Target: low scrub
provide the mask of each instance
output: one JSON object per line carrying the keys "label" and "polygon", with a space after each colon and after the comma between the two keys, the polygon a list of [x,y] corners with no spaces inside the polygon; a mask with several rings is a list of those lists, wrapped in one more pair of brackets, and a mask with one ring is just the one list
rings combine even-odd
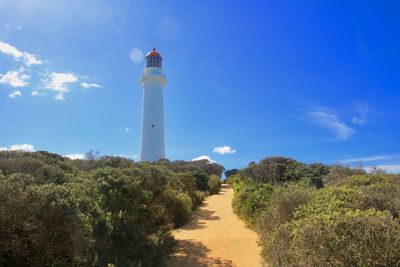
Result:
{"label": "low scrub", "polygon": [[[345,167],[335,166],[332,171],[322,176],[318,181],[325,181],[325,184],[316,183],[308,175],[301,179],[287,177],[277,177],[275,172],[273,178],[247,177],[242,174],[230,176],[230,180],[234,182],[235,195],[233,202],[234,211],[259,233],[263,257],[272,266],[399,266],[400,260],[400,176],[380,174],[378,175],[366,174],[359,170],[346,169]],[[252,166],[253,171],[262,167]],[[259,181],[273,181],[265,183]],[[291,166],[294,162],[288,161]]]}
{"label": "low scrub", "polygon": [[166,160],[151,164],[147,163],[138,163],[118,157],[92,157],[86,160],[72,160],[44,151],[31,153],[2,151],[0,157],[0,266],[160,266],[171,251],[173,241],[171,230],[184,224],[190,219],[193,210],[199,205],[209,193],[218,193],[220,185],[217,181],[223,170],[221,165],[202,162],[170,162]]}
{"label": "low scrub", "polygon": [[232,203],[234,211],[238,215],[252,226],[256,223],[262,213],[268,208],[270,204],[270,200],[274,192],[274,188],[271,184],[253,183],[245,182],[241,182],[234,185],[235,195]]}
{"label": "low scrub", "polygon": [[220,190],[222,183],[220,177],[219,177],[216,175],[211,175],[209,180],[207,182],[208,188],[211,195],[214,194],[218,194]]}

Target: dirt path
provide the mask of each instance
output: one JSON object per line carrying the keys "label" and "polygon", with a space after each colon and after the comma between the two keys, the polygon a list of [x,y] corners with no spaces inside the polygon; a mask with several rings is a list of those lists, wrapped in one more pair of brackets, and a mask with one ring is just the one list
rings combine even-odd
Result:
{"label": "dirt path", "polygon": [[256,233],[246,228],[243,222],[239,220],[232,210],[231,203],[233,195],[233,189],[223,184],[220,194],[208,197],[201,207],[197,209],[189,223],[173,232],[178,241],[178,245],[175,252],[172,256],[167,265],[170,267],[221,266],[253,267],[258,266],[264,266],[259,255],[260,249],[257,245],[258,238]]}

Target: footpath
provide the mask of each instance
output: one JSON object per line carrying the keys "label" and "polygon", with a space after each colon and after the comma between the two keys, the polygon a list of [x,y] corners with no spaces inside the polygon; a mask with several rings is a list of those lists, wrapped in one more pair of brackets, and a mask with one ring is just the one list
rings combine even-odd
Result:
{"label": "footpath", "polygon": [[260,255],[260,249],[257,245],[258,238],[256,233],[246,227],[244,223],[234,214],[231,205],[233,194],[233,189],[226,185],[223,185],[219,194],[208,197],[205,201],[194,213],[191,220],[184,226],[174,231],[174,237],[179,242],[166,266],[173,267],[227,266],[244,267],[252,267],[265,266]]}

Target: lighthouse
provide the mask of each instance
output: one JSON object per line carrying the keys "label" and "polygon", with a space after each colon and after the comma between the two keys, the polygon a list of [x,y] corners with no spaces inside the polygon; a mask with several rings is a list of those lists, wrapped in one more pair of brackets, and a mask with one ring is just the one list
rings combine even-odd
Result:
{"label": "lighthouse", "polygon": [[148,161],[152,162],[160,159],[165,158],[164,120],[163,101],[163,89],[166,83],[166,79],[162,67],[162,57],[153,47],[152,51],[147,54],[145,58],[145,67],[141,76],[140,82],[143,88],[142,117],[141,142],[141,153],[140,157],[141,161]]}

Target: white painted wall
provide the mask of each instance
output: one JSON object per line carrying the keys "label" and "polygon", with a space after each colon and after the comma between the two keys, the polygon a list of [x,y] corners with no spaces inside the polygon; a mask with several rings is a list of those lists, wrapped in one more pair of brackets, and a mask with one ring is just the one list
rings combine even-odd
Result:
{"label": "white painted wall", "polygon": [[165,76],[161,68],[149,67],[144,69],[141,79],[141,82],[143,89],[142,116],[141,149],[140,161],[156,161],[165,157],[164,123],[163,100],[163,87],[165,86],[166,82]]}

